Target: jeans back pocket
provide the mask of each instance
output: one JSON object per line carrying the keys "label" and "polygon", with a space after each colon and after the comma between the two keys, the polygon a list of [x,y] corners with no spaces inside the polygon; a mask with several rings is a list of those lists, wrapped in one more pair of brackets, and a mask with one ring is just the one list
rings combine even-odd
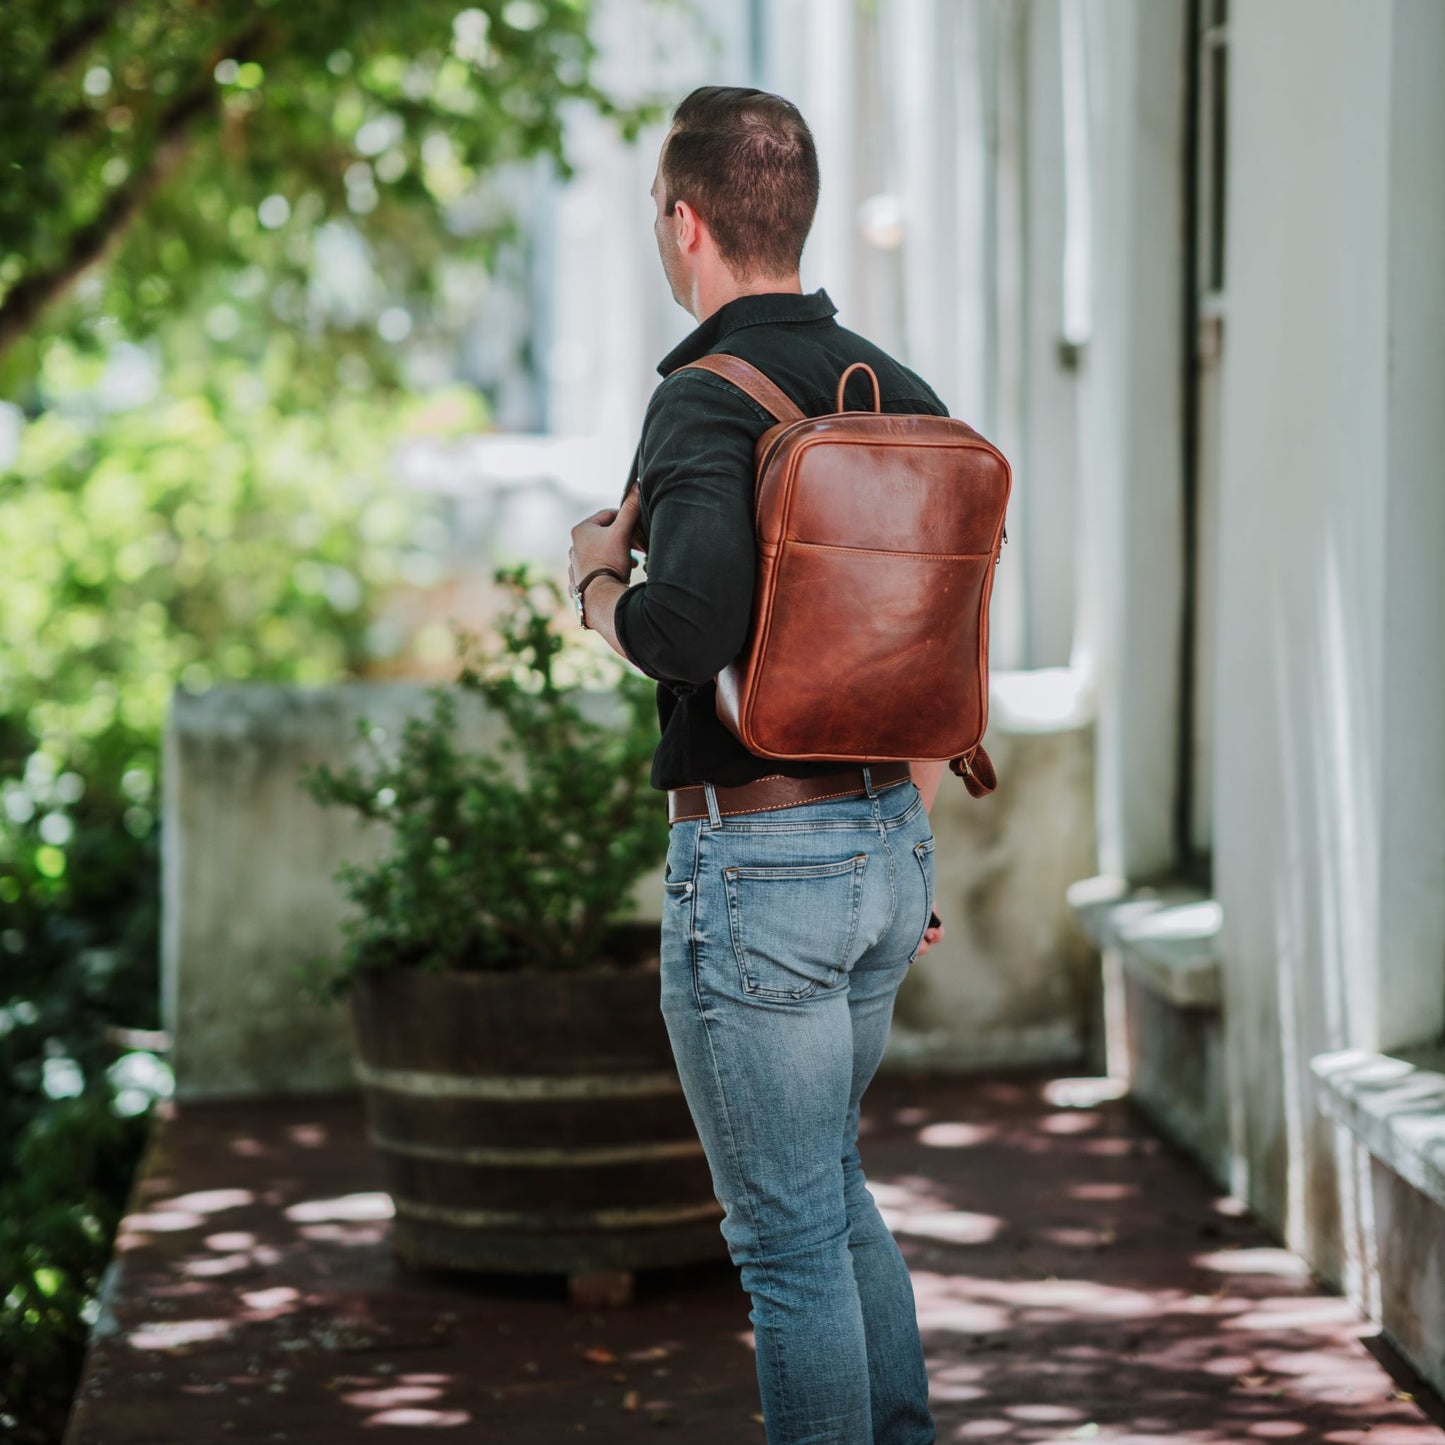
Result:
{"label": "jeans back pocket", "polygon": [[867,854],[860,853],[839,861],[769,866],[727,866],[723,870],[731,936],[743,989],[750,996],[798,1000],[837,985],[848,971],[858,922]]}
{"label": "jeans back pocket", "polygon": [[935,838],[931,835],[916,843],[912,850],[920,869],[923,889],[922,920],[908,958],[910,964],[916,961],[932,914],[935,891]]}

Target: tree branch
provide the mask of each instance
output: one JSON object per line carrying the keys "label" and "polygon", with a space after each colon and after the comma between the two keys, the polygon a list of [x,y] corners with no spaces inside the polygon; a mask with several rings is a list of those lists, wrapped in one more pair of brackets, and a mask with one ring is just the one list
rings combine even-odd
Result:
{"label": "tree branch", "polygon": [[29,329],[41,312],[107,255],[164,180],[171,174],[189,146],[191,125],[214,104],[214,90],[210,85],[192,90],[165,113],[158,130],[156,143],[146,164],[112,194],[92,219],[72,234],[65,256],[52,269],[23,278],[6,294],[0,305],[0,356]]}
{"label": "tree branch", "polygon": [[52,78],[67,70],[77,57],[109,30],[129,0],[112,0],[112,3],[102,3],[88,16],[68,31],[52,40],[46,54],[46,71]]}
{"label": "tree branch", "polygon": [[212,76],[217,62],[232,49],[259,45],[268,32],[264,24],[254,24],[240,35],[231,37],[206,63],[195,85],[161,115],[153,149],[145,164],[114,192],[91,220],[71,235],[65,256],[50,269],[21,279],[0,301],[0,357],[34,324],[40,313],[110,253],[165,179],[174,171],[190,145],[192,128],[201,117],[215,108],[217,90]]}

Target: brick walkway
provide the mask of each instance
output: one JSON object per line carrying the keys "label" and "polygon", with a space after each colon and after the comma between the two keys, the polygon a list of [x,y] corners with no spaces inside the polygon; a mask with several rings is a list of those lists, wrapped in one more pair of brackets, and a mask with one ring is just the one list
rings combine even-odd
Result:
{"label": "brick walkway", "polygon": [[[643,1276],[633,1306],[600,1312],[572,1308],[559,1281],[406,1273],[387,1246],[390,1206],[365,1137],[359,1099],[182,1105],[159,1123],[124,1226],[65,1445],[209,1445],[213,1442],[485,1441],[490,1445],[683,1438],[691,1445],[762,1444],[746,1299],[730,1264]],[[1440,1412],[1345,1301],[1324,1291],[1117,1100],[1093,1101],[1068,1082],[1031,1077],[976,1079],[882,1075],[864,1102],[863,1164],[913,1269],[940,1441],[1317,1442],[1423,1445],[1445,1441]]]}

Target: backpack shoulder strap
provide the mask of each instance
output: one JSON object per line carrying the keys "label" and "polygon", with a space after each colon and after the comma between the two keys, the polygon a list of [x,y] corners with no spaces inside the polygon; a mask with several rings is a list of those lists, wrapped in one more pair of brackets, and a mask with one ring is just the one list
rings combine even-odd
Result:
{"label": "backpack shoulder strap", "polygon": [[805,419],[805,413],[797,406],[761,370],[739,357],[725,353],[711,353],[678,369],[698,369],[712,372],[738,387],[779,421],[789,422]]}

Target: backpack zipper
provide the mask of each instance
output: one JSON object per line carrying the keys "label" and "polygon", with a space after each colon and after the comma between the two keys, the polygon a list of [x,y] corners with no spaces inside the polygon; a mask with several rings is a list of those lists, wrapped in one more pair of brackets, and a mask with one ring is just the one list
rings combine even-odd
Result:
{"label": "backpack zipper", "polygon": [[[820,420],[820,417],[804,416],[790,423],[775,437],[767,452],[755,468],[755,476],[760,476],[769,464],[773,456],[792,431],[808,423]],[[1002,534],[1002,543],[994,561],[996,566],[1001,559],[1001,548],[1008,540],[1006,522]],[[755,507],[755,523],[759,517]],[[886,413],[875,413],[882,416]]]}
{"label": "backpack zipper", "polygon": [[802,417],[787,425],[775,438],[756,470],[759,474],[766,468],[776,451],[790,431],[807,422],[816,420],[819,418],[807,417]]}

